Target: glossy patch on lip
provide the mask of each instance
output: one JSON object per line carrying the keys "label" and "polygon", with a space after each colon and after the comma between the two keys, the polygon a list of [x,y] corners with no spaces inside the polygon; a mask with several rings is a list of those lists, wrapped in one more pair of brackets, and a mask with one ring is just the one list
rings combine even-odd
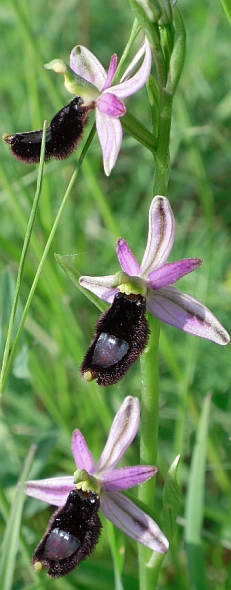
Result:
{"label": "glossy patch on lip", "polygon": [[81,543],[79,539],[75,536],[59,528],[54,528],[51,532],[46,542],[44,549],[44,558],[56,561],[69,557],[80,547]]}
{"label": "glossy patch on lip", "polygon": [[109,367],[120,361],[124,357],[127,352],[129,348],[128,343],[124,340],[104,332],[100,334],[96,344],[93,354],[92,363],[96,365],[101,366],[104,368]]}

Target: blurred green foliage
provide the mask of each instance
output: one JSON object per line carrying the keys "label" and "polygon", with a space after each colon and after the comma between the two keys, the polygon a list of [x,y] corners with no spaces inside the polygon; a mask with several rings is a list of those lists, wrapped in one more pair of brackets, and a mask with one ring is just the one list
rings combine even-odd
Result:
{"label": "blurred green foliage", "polygon": [[[70,450],[71,433],[76,426],[82,431],[96,459],[102,450],[111,421],[125,395],[139,395],[140,387],[138,362],[118,385],[106,390],[82,382],[79,375],[79,366],[91,338],[99,312],[74,286],[55,261],[54,252],[64,255],[76,254],[76,270],[82,274],[111,274],[119,269],[114,247],[117,237],[123,235],[140,261],[146,242],[148,211],[152,193],[153,167],[151,154],[125,134],[118,162],[110,177],[103,176],[100,146],[95,138],[67,205],[40,278],[2,403],[0,432],[0,530],[2,538],[19,474],[31,443],[38,446],[30,475],[31,479],[72,473],[75,468]],[[174,100],[171,149],[172,168],[168,195],[176,217],[177,231],[172,260],[190,256],[203,258],[203,264],[196,272],[181,280],[178,287],[206,303],[230,333],[231,268],[230,243],[231,217],[230,196],[231,174],[231,107],[230,64],[231,30],[220,3],[211,1],[178,0],[187,31],[187,56],[181,80]],[[177,454],[181,453],[180,481],[183,493],[177,533],[161,574],[160,587],[168,590],[189,589],[184,540],[185,498],[195,437],[204,397],[208,392],[212,393],[206,478],[202,549],[208,590],[229,590],[231,582],[231,517],[230,438],[231,408],[230,385],[231,375],[230,346],[223,348],[187,335],[167,326],[162,326],[160,346],[160,430],[157,485],[157,509],[161,510],[162,487],[168,469]],[[42,0],[38,2],[2,0],[0,7],[0,39],[1,73],[0,80],[1,134],[40,128],[69,100],[61,79],[42,68],[42,64],[58,56],[67,61],[72,47],[79,42],[88,46],[107,68],[112,52],[121,55],[132,25],[132,15],[128,4],[120,0],[101,0]],[[2,336],[1,351],[3,347],[21,250],[36,185],[37,166],[27,167],[12,158],[3,141],[0,145],[0,217]],[[108,590],[114,588],[113,565],[105,527],[100,541],[92,557],[65,579],[52,581],[43,574],[36,577],[30,567],[30,557],[46,526],[51,510],[35,500],[26,499],[12,590],[48,589],[52,590],[93,589]],[[41,199],[25,268],[18,312],[20,316],[56,213],[76,163],[76,153],[68,161],[46,163]],[[126,549],[123,582],[125,590],[138,589],[136,546],[130,539],[123,539],[122,548],[117,530],[119,551]],[[128,110],[146,125],[151,126],[146,90],[142,90],[127,103]],[[137,464],[139,452],[137,439],[126,454],[127,464]]]}

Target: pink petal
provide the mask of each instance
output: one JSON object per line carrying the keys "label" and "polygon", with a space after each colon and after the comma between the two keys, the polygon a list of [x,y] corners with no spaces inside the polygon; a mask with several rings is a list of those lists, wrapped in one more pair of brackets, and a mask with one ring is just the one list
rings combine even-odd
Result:
{"label": "pink petal", "polygon": [[117,65],[117,56],[118,55],[114,54],[113,55],[111,58],[107,75],[107,77],[106,81],[102,90],[104,90],[110,87],[116,71]]}
{"label": "pink petal", "polygon": [[136,541],[160,553],[164,553],[168,550],[169,544],[166,538],[153,519],[146,514],[139,508],[128,498],[120,493],[116,493],[109,494],[102,494],[100,507],[106,518],[119,528],[121,530]]}
{"label": "pink petal", "polygon": [[113,302],[115,295],[119,290],[112,287],[114,276],[113,274],[108,276],[102,276],[96,277],[84,276],[80,277],[79,282],[80,285],[90,291],[98,297],[103,300],[111,304]]}
{"label": "pink petal", "polygon": [[114,117],[120,117],[124,115],[126,111],[126,109],[123,103],[112,93],[108,91],[105,91],[99,98],[97,102],[97,106],[100,112],[107,115]]}
{"label": "pink petal", "polygon": [[102,65],[92,52],[85,47],[80,45],[76,45],[72,50],[70,56],[70,66],[73,71],[80,76],[95,85],[97,89],[101,91],[105,84],[107,77],[106,72]]}
{"label": "pink petal", "polygon": [[121,267],[124,272],[129,276],[139,276],[140,270],[139,264],[138,263],[135,257],[131,251],[127,243],[123,238],[119,238],[116,246],[117,256]]}
{"label": "pink petal", "polygon": [[72,452],[76,463],[77,469],[85,469],[88,473],[92,473],[94,469],[94,463],[92,455],[81,432],[77,429],[73,432],[72,439]]}
{"label": "pink petal", "polygon": [[96,110],[96,126],[98,135],[102,150],[103,156],[103,162],[105,174],[109,176],[111,171],[115,164],[120,150],[122,139],[122,127],[120,122],[118,118],[112,117],[106,114],[101,113],[97,107]]}
{"label": "pink petal", "polygon": [[71,490],[75,488],[75,486],[73,483],[73,476],[66,476],[60,477],[46,479],[36,480],[27,481],[25,485],[25,492],[27,495],[37,499],[55,506],[63,506]]}
{"label": "pink petal", "polygon": [[[144,44],[130,64],[128,69],[125,73],[119,85],[112,86],[112,90],[115,95],[119,98],[124,98],[129,96],[137,92],[141,88],[142,88],[147,81],[151,72],[152,58],[151,48],[146,38],[145,39]],[[130,78],[123,81],[128,76],[130,71],[138,61],[139,57],[145,52],[143,63],[134,76]]]}
{"label": "pink petal", "polygon": [[111,471],[106,473],[102,478],[103,489],[107,492],[123,491],[142,483],[143,483],[153,477],[157,471],[157,467],[139,465],[138,466],[126,467],[115,469]]}
{"label": "pink petal", "polygon": [[139,424],[140,416],[139,402],[138,398],[127,396],[124,400],[113,421],[106,444],[99,460],[95,468],[95,476],[103,475],[104,472],[112,470],[118,463],[133,440],[137,432]]}
{"label": "pink petal", "polygon": [[156,269],[148,275],[148,284],[151,288],[155,290],[173,284],[182,277],[191,272],[197,268],[201,265],[202,259],[192,258],[190,259],[183,259],[179,261],[171,263],[167,263],[161,267]]}
{"label": "pink petal", "polygon": [[175,222],[172,210],[168,199],[162,196],[156,196],[152,201],[149,211],[149,227],[147,244],[142,262],[140,268],[140,272],[143,277],[146,277],[157,268],[165,263],[173,246],[175,234]]}
{"label": "pink petal", "polygon": [[225,345],[229,342],[230,338],[227,332],[218,321],[214,315],[210,311],[210,310],[189,295],[182,293],[173,287],[166,287],[165,289],[161,289],[148,294],[147,301],[147,307],[151,313],[159,319],[166,323],[176,327],[194,335],[211,340],[221,345]]}

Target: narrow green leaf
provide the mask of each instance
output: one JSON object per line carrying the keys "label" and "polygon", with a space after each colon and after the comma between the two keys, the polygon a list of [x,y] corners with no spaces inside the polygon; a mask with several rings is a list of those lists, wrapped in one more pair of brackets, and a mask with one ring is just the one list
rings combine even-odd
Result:
{"label": "narrow green leaf", "polygon": [[149,130],[145,128],[143,124],[138,121],[134,116],[127,112],[123,117],[121,121],[124,130],[128,133],[136,140],[143,145],[153,153],[155,152],[156,146],[156,142],[154,137]]}
{"label": "narrow green leaf", "polygon": [[21,518],[24,500],[24,484],[28,477],[33,460],[36,448],[34,445],[30,448],[23,467],[21,475],[19,479],[20,482],[16,492],[15,499],[11,507],[10,513],[2,545],[2,551],[0,565],[0,570],[1,590],[11,590],[12,586],[14,571],[14,566],[17,552],[20,529]]}
{"label": "narrow green leaf", "polygon": [[178,514],[180,501],[180,487],[176,479],[177,471],[180,459],[180,454],[175,459],[170,468],[167,475],[164,487],[163,498],[163,510],[164,524],[163,531],[170,542],[175,532],[176,526],[176,519]]}
{"label": "narrow green leaf", "polygon": [[62,256],[56,253],[54,253],[55,258],[56,260],[67,275],[78,289],[80,288],[79,281],[79,279],[81,275],[72,262],[75,260],[76,256],[71,254],[69,255]]}
{"label": "narrow green leaf", "polygon": [[29,219],[20,259],[18,272],[10,316],[3,357],[0,379],[0,393],[3,393],[8,375],[16,352],[16,346],[11,348],[15,325],[15,320],[18,307],[19,295],[23,278],[26,258],[29,247],[37,211],[42,185],[44,163],[45,151],[46,129],[46,122],[44,122],[40,158],[40,163],[38,171],[38,174],[36,191]]}
{"label": "narrow green leaf", "polygon": [[171,56],[169,64],[169,70],[167,80],[166,89],[167,93],[172,95],[175,93],[182,71],[185,59],[186,45],[186,33],[183,20],[180,11],[175,6],[174,11],[174,20],[175,34],[173,50]]}
{"label": "narrow green leaf", "polygon": [[112,523],[107,520],[106,522],[107,526],[108,538],[113,561],[114,570],[115,584],[115,590],[124,590],[121,578],[123,568],[124,560],[124,551],[121,551],[121,547],[124,547],[124,540],[123,542],[124,537],[122,533],[117,531]]}
{"label": "narrow green leaf", "polygon": [[147,84],[147,90],[151,108],[152,123],[153,135],[155,139],[156,140],[158,136],[158,132],[159,110],[159,90],[158,85],[155,79],[152,75],[150,75]]}
{"label": "narrow green leaf", "polygon": [[[158,421],[159,399],[158,376],[158,348],[160,328],[160,321],[148,312],[148,321],[151,332],[147,346],[141,356],[140,362],[141,366],[141,380],[142,384],[141,399],[140,441],[140,463],[148,465],[156,465],[158,442]],[[155,588],[159,573],[159,563],[154,567],[146,567],[147,562],[150,558],[150,550],[144,546],[139,545],[138,549],[139,563],[139,576],[140,590],[151,590]],[[140,485],[138,494],[140,500],[152,508],[154,504],[155,478],[151,478],[141,486]]]}
{"label": "narrow green leaf", "polygon": [[[3,337],[6,336],[7,331],[10,319],[12,307],[14,299],[15,289],[15,279],[13,273],[9,267],[6,267],[2,273],[1,282],[1,297],[2,317],[2,321]],[[13,338],[19,325],[20,317],[22,312],[22,308],[20,303],[18,300],[18,306],[15,315],[15,320],[12,332]]]}
{"label": "narrow green leaf", "polygon": [[231,4],[230,0],[221,0],[221,3],[226,14],[228,20],[231,25]]}
{"label": "narrow green leaf", "polygon": [[186,516],[185,537],[187,549],[188,564],[189,570],[189,575],[191,582],[190,588],[204,590],[206,589],[203,561],[201,546],[201,534],[203,518],[204,504],[204,493],[205,479],[207,444],[207,439],[209,423],[209,416],[211,395],[208,395],[205,399],[198,428],[195,449],[194,447],[186,501]]}
{"label": "narrow green leaf", "polygon": [[121,72],[124,65],[135,40],[140,32],[140,26],[137,20],[138,19],[134,19],[134,22],[133,22],[131,31],[130,36],[123,51],[122,55],[117,66],[115,75],[112,82],[118,84],[121,77]]}
{"label": "narrow green leaf", "polygon": [[55,253],[54,255],[56,260],[64,271],[65,271],[67,275],[81,292],[102,312],[107,309],[108,305],[102,301],[96,296],[89,291],[83,288],[79,283],[80,273],[72,263],[76,256],[74,255],[61,256],[61,255]]}

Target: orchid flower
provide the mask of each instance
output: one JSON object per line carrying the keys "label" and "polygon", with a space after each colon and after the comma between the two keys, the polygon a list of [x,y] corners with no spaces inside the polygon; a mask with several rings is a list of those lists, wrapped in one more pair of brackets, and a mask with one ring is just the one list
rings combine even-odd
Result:
{"label": "orchid flower", "polygon": [[[55,72],[63,74],[65,78],[65,86],[70,93],[80,95],[84,102],[84,106],[95,109],[96,127],[103,154],[103,162],[105,174],[109,175],[116,162],[122,141],[122,126],[119,119],[125,114],[126,109],[121,99],[126,98],[135,93],[146,83],[150,74],[152,58],[151,53],[151,49],[147,39],[145,38],[144,42],[124,74],[119,84],[113,86],[113,80],[116,74],[117,62],[117,56],[115,53],[111,58],[107,74],[102,64],[98,60],[88,49],[83,46],[79,45],[73,48],[70,55],[70,67],[61,60],[56,59],[44,66],[45,68],[54,70]],[[144,54],[144,58],[140,67],[133,76],[131,75],[140,59]]]}
{"label": "orchid flower", "polygon": [[[115,468],[132,442],[137,432],[140,418],[140,410],[138,398],[127,396],[123,402],[113,421],[106,444],[99,460],[95,465],[90,451],[83,436],[79,430],[74,431],[72,439],[72,450],[77,469],[73,476],[65,476],[41,480],[27,481],[25,490],[26,494],[43,501],[59,507],[67,508],[67,500],[72,490],[80,490],[83,494],[90,491],[99,498],[100,508],[107,519],[136,541],[160,553],[166,552],[168,548],[168,541],[152,518],[146,514],[127,497],[122,494],[121,492],[146,481],[155,475],[157,467],[139,465],[130,467]],[[68,534],[67,540],[71,547],[76,545],[76,537]],[[32,558],[33,564],[37,572],[43,569],[41,563]],[[47,543],[50,532],[49,528],[44,537]],[[51,552],[51,542],[48,550]],[[40,548],[42,541],[35,552]],[[48,575],[59,576],[52,573]],[[57,529],[53,530],[57,535]],[[58,575],[64,575],[66,571]],[[93,495],[94,504],[96,501]]]}
{"label": "orchid flower", "polygon": [[117,256],[122,270],[114,275],[96,277],[82,276],[79,280],[81,286],[89,290],[103,300],[109,303],[113,303],[116,293],[121,292],[127,295],[136,294],[142,295],[146,300],[147,309],[160,320],[191,334],[213,341],[221,345],[227,344],[230,338],[227,332],[208,308],[189,295],[182,293],[172,285],[179,279],[199,267],[203,260],[196,258],[183,259],[176,262],[166,262],[173,246],[175,234],[175,222],[172,210],[168,199],[162,196],[156,196],[152,201],[149,212],[149,227],[147,244],[142,261],[140,265],[124,239],[119,238],[117,242]]}

